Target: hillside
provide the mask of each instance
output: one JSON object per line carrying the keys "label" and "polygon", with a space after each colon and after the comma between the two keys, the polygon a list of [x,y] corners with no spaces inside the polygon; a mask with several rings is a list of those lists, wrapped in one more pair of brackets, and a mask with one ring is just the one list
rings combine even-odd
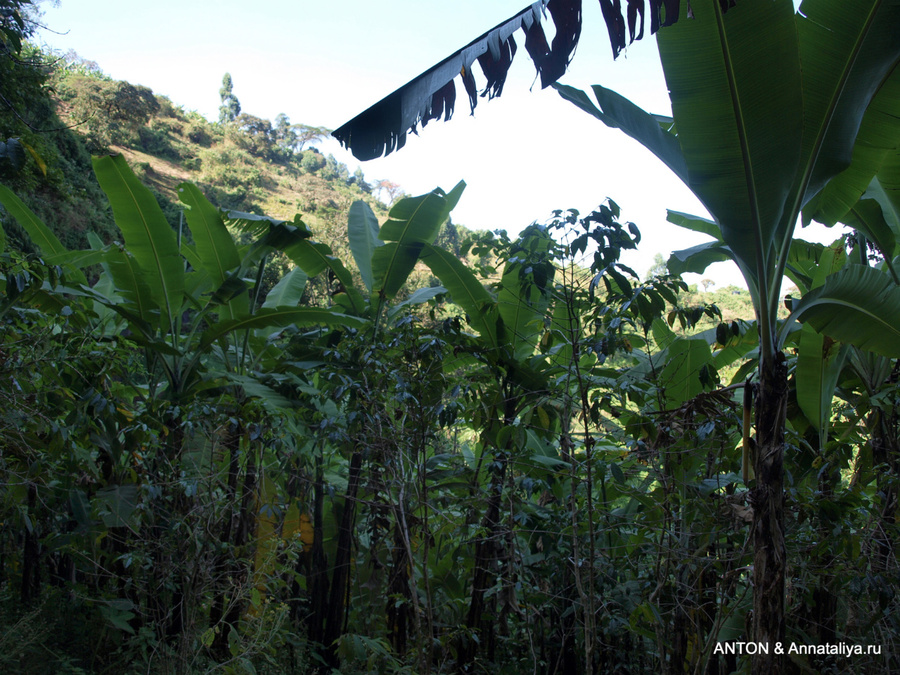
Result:
{"label": "hillside", "polygon": [[108,78],[96,65],[73,57],[57,58],[32,50],[28,57],[39,66],[30,82],[28,120],[8,112],[0,117],[3,139],[19,137],[29,149],[18,166],[2,165],[2,178],[51,227],[68,247],[85,248],[87,232],[92,231],[108,242],[114,235],[112,220],[91,170],[90,155],[121,153],[146,185],[154,191],[173,227],[179,222],[181,209],[177,197],[177,186],[184,181],[195,183],[217,207],[289,219],[299,212],[319,240],[332,246],[341,258],[345,248],[346,213],[354,200],[365,200],[382,220],[388,207],[376,197],[361,171],[350,177],[347,167],[313,146],[328,133],[326,129],[291,123],[281,115],[276,124],[244,113],[227,122],[211,122],[144,87]]}

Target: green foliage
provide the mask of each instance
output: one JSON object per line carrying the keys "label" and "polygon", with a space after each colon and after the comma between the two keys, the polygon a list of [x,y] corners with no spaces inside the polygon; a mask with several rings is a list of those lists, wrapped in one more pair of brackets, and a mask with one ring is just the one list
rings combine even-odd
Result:
{"label": "green foliage", "polygon": [[[37,641],[17,638],[22,672],[118,669],[184,673],[231,666],[279,673],[324,662],[343,671],[450,672],[467,662],[500,670],[589,658],[595,672],[659,669],[666,663],[730,665],[711,651],[718,639],[743,640],[749,606],[748,485],[740,475],[740,405],[717,382],[717,369],[751,355],[753,332],[701,323],[721,317],[674,277],[640,278],[617,260],[640,236],[610,203],[585,216],[561,211],[548,227],[532,226],[513,242],[503,234],[482,236],[477,247],[499,272],[485,279],[435,242],[462,188],[399,201],[383,225],[361,204],[354,206],[347,226],[354,258],[363,273],[360,281],[301,222],[217,211],[192,184],[179,188],[194,243],[182,245],[181,267],[165,281],[183,279],[182,300],[159,284],[173,231],[118,157],[97,163],[122,231],[123,248],[97,245],[106,273],[74,295],[74,265],[92,258],[62,255],[59,269],[6,252],[3,375],[10,383],[0,427],[3,448],[2,533],[5,586],[28,600],[4,619],[8,635],[39,635],[56,656],[39,662]],[[839,474],[831,501],[829,562],[809,553],[794,574],[798,589],[836,583],[848,613],[838,620],[850,640],[889,640],[891,608],[865,580],[875,562],[858,553],[878,544],[862,525],[881,505],[873,471],[850,480],[868,445],[859,410],[843,405],[821,454],[811,448],[796,417],[791,555],[819,546],[821,470],[826,464]],[[388,305],[385,280],[406,274],[380,252],[391,247],[422,260],[443,283]],[[267,260],[279,249],[299,265],[263,298],[255,289]],[[789,608],[796,640],[820,624],[805,590]],[[333,310],[301,306],[307,279],[327,284]],[[868,399],[883,413],[893,409],[898,394],[874,374]],[[852,613],[871,612],[875,629],[849,623]],[[95,631],[82,640],[70,625],[78,617]],[[236,244],[225,223],[245,230],[249,245]],[[837,390],[859,387],[839,368]],[[42,582],[77,588],[77,601]],[[330,593],[348,598],[332,616]],[[521,654],[523,638],[535,644],[534,656]],[[607,646],[581,657],[596,640]],[[573,262],[588,252],[589,268]]]}
{"label": "green foliage", "polygon": [[[28,180],[0,189],[6,237],[0,239],[0,668],[21,673],[370,672],[742,672],[750,667],[746,657],[715,654],[721,641],[751,641],[754,554],[749,548],[759,480],[743,472],[749,374],[760,367],[759,295],[731,288],[699,292],[669,273],[643,278],[620,262],[622,252],[639,246],[640,233],[612,201],[583,216],[570,209],[511,238],[505,232],[472,234],[449,219],[465,185],[396,200],[388,213],[358,185],[301,174],[304,157],[328,163],[318,152],[298,153],[287,116],[220,127],[158,100],[159,108],[133,142],[198,160],[205,186],[173,179],[163,157],[125,148],[144,176],[139,182],[123,155],[93,160],[117,227],[113,236],[74,246],[53,224],[69,213],[51,201],[49,218],[21,194]],[[868,237],[886,254],[896,236],[888,170],[865,198],[878,205],[851,206],[849,217],[867,217],[848,253],[842,240],[827,248],[794,240],[784,263],[802,298],[776,337],[789,373],[784,432],[791,462],[784,486],[792,589],[785,607],[788,642],[881,644],[884,654],[852,656],[854,673],[897,670],[897,600],[888,590],[896,569],[900,395],[891,318],[898,305],[891,266],[866,254]],[[257,214],[283,181],[304,200],[310,217]],[[671,218],[715,237],[713,258],[734,248],[717,223],[671,213]],[[834,319],[864,310],[886,325],[881,331]],[[172,212],[144,183],[178,197],[182,211]],[[826,673],[836,664],[813,656],[803,666]],[[81,66],[70,74],[111,83]],[[678,259],[697,266],[708,249]],[[59,145],[60,158],[85,151]]]}
{"label": "green foliage", "polygon": [[93,152],[100,152],[112,145],[143,145],[150,142],[148,136],[141,137],[141,132],[151,117],[160,110],[159,103],[149,88],[101,78],[91,75],[70,74],[59,82],[57,90],[61,101],[68,106],[68,115],[84,130],[89,149]]}
{"label": "green foliage", "polygon": [[314,173],[325,166],[325,159],[316,151],[311,150],[303,153],[300,165],[304,172],[309,173]]}

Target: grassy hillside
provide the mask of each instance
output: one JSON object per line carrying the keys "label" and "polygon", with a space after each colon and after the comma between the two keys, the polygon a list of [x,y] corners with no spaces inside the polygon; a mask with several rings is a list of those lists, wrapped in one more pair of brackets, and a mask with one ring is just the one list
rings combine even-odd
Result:
{"label": "grassy hillside", "polygon": [[351,177],[346,166],[303,142],[303,132],[316,127],[282,123],[280,129],[268,121],[244,114],[227,123],[210,122],[143,87],[108,78],[95,65],[75,59],[54,59],[32,49],[28,56],[37,65],[31,72],[35,80],[27,98],[30,119],[22,120],[10,113],[0,116],[2,139],[21,137],[30,149],[20,167],[2,165],[0,179],[20,195],[58,234],[68,247],[85,247],[87,231],[93,231],[108,241],[115,233],[104,199],[91,173],[90,155],[122,153],[141,178],[154,191],[173,226],[180,220],[177,185],[185,181],[196,183],[214,204],[220,207],[289,219],[299,212],[318,238],[332,246],[342,258],[347,212],[353,200],[364,199],[381,219],[388,213],[384,204],[374,197],[361,172]]}

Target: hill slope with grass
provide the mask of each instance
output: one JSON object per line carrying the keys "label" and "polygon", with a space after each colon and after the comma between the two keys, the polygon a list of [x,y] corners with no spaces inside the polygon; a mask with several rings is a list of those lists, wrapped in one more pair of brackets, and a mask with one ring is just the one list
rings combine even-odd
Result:
{"label": "hill slope with grass", "polygon": [[381,220],[387,216],[387,206],[372,193],[377,187],[367,183],[361,171],[351,176],[347,167],[313,146],[328,134],[328,129],[292,123],[282,114],[274,123],[245,113],[225,122],[211,122],[144,87],[109,78],[94,64],[74,57],[60,58],[28,47],[23,62],[15,71],[16,81],[9,86],[20,94],[17,106],[0,111],[1,140],[18,138],[27,150],[17,162],[0,160],[0,180],[20,195],[69,247],[84,248],[89,230],[108,240],[115,235],[111,217],[91,170],[91,155],[121,153],[145,184],[152,189],[174,227],[180,219],[177,186],[184,181],[195,183],[214,204],[221,208],[292,219],[298,212],[320,240],[331,245],[339,256],[343,253],[347,211],[354,200],[365,200]]}

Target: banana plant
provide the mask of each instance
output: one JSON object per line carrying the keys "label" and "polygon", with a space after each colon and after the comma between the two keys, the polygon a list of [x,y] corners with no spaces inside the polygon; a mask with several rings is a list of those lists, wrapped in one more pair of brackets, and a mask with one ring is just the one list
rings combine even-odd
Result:
{"label": "banana plant", "polygon": [[[186,183],[178,187],[195,244],[182,246],[151,192],[142,185],[121,155],[93,158],[96,176],[110,203],[124,242],[85,252],[68,252],[50,230],[7,189],[0,190],[0,199],[41,249],[70,270],[69,289],[105,305],[125,319],[136,341],[146,348],[150,365],[162,368],[169,397],[177,401],[201,383],[205,366],[204,359],[222,339],[233,339],[253,329],[297,324],[359,327],[360,320],[333,311],[288,306],[252,308],[246,283],[241,277],[247,267],[219,211],[206,200],[195,186]],[[96,262],[102,263],[109,276],[90,289],[79,267]],[[239,349],[237,345],[233,349],[223,348],[224,355]]]}
{"label": "banana plant", "polygon": [[[785,406],[787,399],[787,371],[776,328],[781,282],[789,256],[795,225],[804,206],[854,161],[866,162],[865,153],[853,153],[863,120],[883,109],[897,111],[896,99],[870,106],[896,73],[900,48],[895,38],[900,22],[900,2],[876,0],[807,0],[796,13],[791,0],[741,2],[725,16],[720,2],[692,2],[693,20],[682,20],[656,36],[674,114],[671,119],[650,115],[616,93],[597,85],[592,88],[597,105],[583,92],[557,84],[561,95],[608,125],[620,129],[646,146],[684,181],[709,211],[722,236],[717,256],[725,245],[743,274],[753,298],[760,335],[760,351],[756,427],[757,434],[756,483],[754,490],[754,641],[771,645],[785,639],[784,602],[785,562],[783,480]],[[895,117],[884,115],[874,124],[887,147],[895,147],[900,136]],[[753,657],[753,673],[781,673],[784,657],[770,653]]]}

